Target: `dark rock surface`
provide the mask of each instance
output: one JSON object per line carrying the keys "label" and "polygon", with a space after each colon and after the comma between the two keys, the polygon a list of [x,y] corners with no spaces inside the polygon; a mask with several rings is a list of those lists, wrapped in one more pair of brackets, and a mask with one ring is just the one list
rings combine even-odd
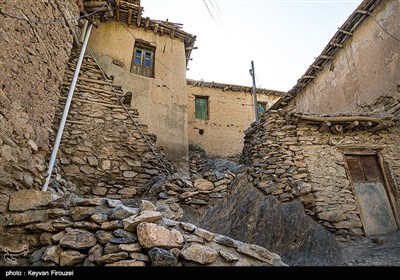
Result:
{"label": "dark rock surface", "polygon": [[218,203],[211,203],[207,206],[196,209],[185,207],[182,220],[196,224],[211,231],[229,236],[242,241],[259,245],[279,254],[284,262],[290,265],[303,266],[312,266],[339,265],[342,261],[341,250],[335,238],[325,229],[306,214],[300,201],[283,204],[273,197],[265,195],[248,183],[243,173],[234,180],[228,197]]}

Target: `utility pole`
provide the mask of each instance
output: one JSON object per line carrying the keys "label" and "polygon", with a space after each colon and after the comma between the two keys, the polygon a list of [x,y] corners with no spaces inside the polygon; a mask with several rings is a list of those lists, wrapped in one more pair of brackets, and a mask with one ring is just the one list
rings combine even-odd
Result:
{"label": "utility pole", "polygon": [[256,91],[255,73],[254,68],[254,63],[255,62],[251,61],[251,69],[249,71],[252,76],[252,80],[253,86],[252,88],[253,98],[255,113],[255,120],[258,121],[259,121],[258,112],[257,98]]}

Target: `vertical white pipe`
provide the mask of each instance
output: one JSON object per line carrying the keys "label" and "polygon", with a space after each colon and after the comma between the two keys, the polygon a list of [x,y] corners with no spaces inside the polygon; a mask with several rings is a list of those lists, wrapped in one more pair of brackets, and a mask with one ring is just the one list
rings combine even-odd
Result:
{"label": "vertical white pipe", "polygon": [[251,61],[251,68],[252,82],[253,86],[252,89],[253,96],[253,100],[255,111],[255,120],[258,121],[259,121],[258,111],[258,107],[257,98],[255,76],[254,63],[255,62]]}
{"label": "vertical white pipe", "polygon": [[86,32],[85,39],[83,43],[79,58],[76,67],[75,72],[73,77],[64,109],[63,114],[60,121],[60,125],[57,134],[55,142],[51,155],[48,168],[47,175],[45,182],[42,188],[42,191],[47,191],[48,185],[50,181],[57,154],[61,140],[66,121],[74,92],[76,84],[79,74],[81,66],[86,49],[88,41],[92,28],[92,24],[90,24]]}

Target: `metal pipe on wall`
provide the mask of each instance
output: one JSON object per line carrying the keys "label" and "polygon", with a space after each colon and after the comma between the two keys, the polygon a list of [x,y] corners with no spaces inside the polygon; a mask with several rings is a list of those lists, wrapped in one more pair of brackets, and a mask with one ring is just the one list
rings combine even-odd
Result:
{"label": "metal pipe on wall", "polygon": [[48,185],[50,181],[55,162],[60,143],[67,118],[72,99],[83,59],[92,28],[92,24],[90,24],[86,32],[85,37],[80,54],[76,67],[75,72],[73,77],[64,109],[63,114],[60,121],[60,125],[57,134],[55,142],[51,155],[48,168],[47,175],[45,182],[42,188],[42,191],[47,191]]}

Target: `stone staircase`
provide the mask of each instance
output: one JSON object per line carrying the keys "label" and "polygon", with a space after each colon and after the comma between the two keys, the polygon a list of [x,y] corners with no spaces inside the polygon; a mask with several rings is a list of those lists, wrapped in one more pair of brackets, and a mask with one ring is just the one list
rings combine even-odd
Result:
{"label": "stone staircase", "polygon": [[[163,173],[167,173],[173,169],[161,150],[155,147],[156,136],[148,132],[146,125],[138,123],[138,111],[123,103],[126,97],[121,88],[112,84],[112,79],[105,80],[102,72],[92,57],[87,52],[83,60],[62,139],[58,155],[58,167],[63,176],[77,185],[77,194],[103,196],[116,199],[130,198],[146,189],[148,184],[155,177]],[[57,131],[79,54],[73,49],[68,63],[68,67],[65,72],[60,99],[54,123],[54,132]]]}

